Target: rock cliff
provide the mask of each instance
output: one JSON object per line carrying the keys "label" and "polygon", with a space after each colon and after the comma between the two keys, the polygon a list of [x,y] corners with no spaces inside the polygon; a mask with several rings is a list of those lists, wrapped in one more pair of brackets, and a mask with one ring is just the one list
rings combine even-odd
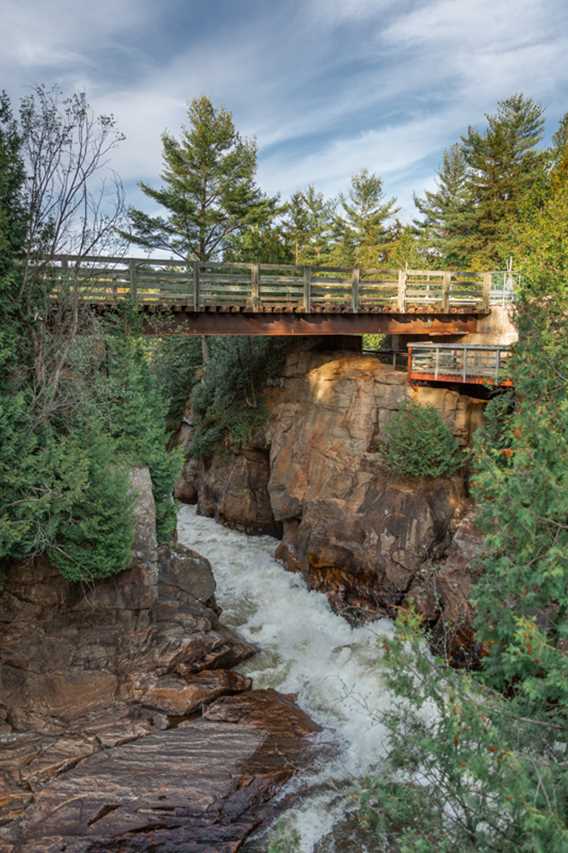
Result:
{"label": "rock cliff", "polygon": [[316,728],[289,698],[270,691],[251,691],[251,680],[230,669],[256,650],[220,623],[215,598],[215,581],[208,561],[182,545],[156,547],[155,510],[148,469],[135,469],[131,482],[136,496],[136,536],[133,561],[128,570],[91,588],[68,583],[45,559],[9,566],[0,600],[0,851],[67,851],[178,849],[198,851],[231,850],[261,821],[272,795],[306,758],[306,740]]}
{"label": "rock cliff", "polygon": [[[393,612],[411,594],[420,605],[433,625],[443,616],[466,620],[470,613],[447,606],[427,581],[455,549],[454,534],[469,509],[463,476],[434,480],[400,479],[384,469],[378,447],[386,422],[407,398],[437,407],[462,445],[467,445],[482,416],[484,402],[444,388],[408,386],[405,374],[390,368],[373,357],[347,352],[293,351],[279,380],[266,393],[270,418],[246,451],[236,455],[224,451],[205,461],[188,460],[178,487],[179,498],[198,503],[200,512],[251,532],[270,532],[282,536],[276,555],[291,570],[302,572],[311,586],[327,592],[334,606],[352,618]],[[184,439],[187,443],[191,428],[186,425]]]}

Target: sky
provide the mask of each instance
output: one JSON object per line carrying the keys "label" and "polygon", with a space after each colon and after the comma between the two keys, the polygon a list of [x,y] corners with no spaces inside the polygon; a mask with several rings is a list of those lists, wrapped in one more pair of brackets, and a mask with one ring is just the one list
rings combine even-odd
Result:
{"label": "sky", "polygon": [[498,100],[521,91],[545,106],[548,137],[568,107],[568,0],[81,0],[0,0],[0,20],[3,32],[0,54],[0,84],[15,100],[37,83],[59,83],[65,91],[85,90],[95,111],[113,113],[126,138],[111,163],[124,180],[128,203],[150,208],[136,182],[159,183],[162,130],[177,134],[185,120],[188,102],[203,94],[232,111],[238,131],[257,140],[259,155],[258,182],[264,190],[286,197],[309,184],[331,196],[348,189],[351,175],[365,167],[383,177],[386,194],[397,196],[405,221],[413,217],[413,194],[432,188],[443,151],[472,125],[481,126],[484,114],[493,111]]}

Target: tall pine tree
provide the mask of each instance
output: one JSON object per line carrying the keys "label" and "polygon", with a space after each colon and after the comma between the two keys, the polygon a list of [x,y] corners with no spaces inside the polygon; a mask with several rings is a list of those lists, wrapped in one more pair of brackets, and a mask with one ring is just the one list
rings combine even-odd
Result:
{"label": "tall pine tree", "polygon": [[162,137],[164,167],[162,173],[163,186],[154,189],[142,181],[140,187],[145,195],[164,209],[164,215],[151,215],[134,208],[129,211],[131,230],[126,236],[131,242],[149,249],[165,250],[180,258],[205,261],[220,256],[228,240],[251,226],[261,224],[272,218],[276,200],[264,196],[255,183],[256,165],[256,146],[253,140],[242,139],[235,128],[231,114],[223,109],[216,109],[207,97],[194,99],[188,111],[189,125],[178,139],[165,132]]}
{"label": "tall pine tree", "polygon": [[544,122],[542,108],[531,99],[519,94],[499,102],[496,113],[487,117],[487,129],[481,132],[471,127],[462,139],[464,154],[469,174],[468,183],[470,198],[464,230],[464,244],[471,262],[476,266],[494,267],[502,263],[503,255],[509,250],[508,233],[526,194],[542,177],[546,167],[547,156],[536,148],[542,139]]}
{"label": "tall pine tree", "polygon": [[385,199],[382,179],[377,175],[365,169],[353,176],[351,188],[347,197],[340,195],[340,209],[335,220],[335,228],[336,244],[334,252],[335,258],[338,263],[345,266],[356,266],[367,269],[376,267],[385,261],[391,242],[391,236],[388,220],[398,212],[395,198]]}
{"label": "tall pine tree", "polygon": [[417,235],[422,238],[436,259],[436,263],[443,268],[467,266],[469,262],[467,240],[468,228],[466,219],[469,203],[468,174],[466,161],[462,147],[455,144],[444,153],[442,164],[437,179],[438,185],[436,191],[426,191],[422,198],[414,196],[415,205],[423,218],[414,221]]}
{"label": "tall pine tree", "polygon": [[323,194],[316,191],[311,184],[305,192],[297,192],[293,194],[287,206],[283,222],[283,232],[293,263],[297,264],[316,265],[326,263],[329,259],[332,246],[332,230],[335,207],[335,202],[331,200],[326,200]]}

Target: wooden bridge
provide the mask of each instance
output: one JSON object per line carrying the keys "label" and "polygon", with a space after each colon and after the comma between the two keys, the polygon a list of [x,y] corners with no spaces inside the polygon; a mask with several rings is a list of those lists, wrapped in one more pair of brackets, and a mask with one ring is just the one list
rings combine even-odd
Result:
{"label": "wooden bridge", "polygon": [[505,273],[436,270],[392,269],[361,270],[330,267],[310,267],[275,264],[217,263],[117,257],[93,257],[62,255],[36,262],[35,271],[53,279],[52,295],[56,298],[65,288],[103,313],[130,299],[141,307],[145,334],[232,335],[360,335],[366,333],[457,335],[475,331],[477,319],[490,311],[493,292],[502,292]]}

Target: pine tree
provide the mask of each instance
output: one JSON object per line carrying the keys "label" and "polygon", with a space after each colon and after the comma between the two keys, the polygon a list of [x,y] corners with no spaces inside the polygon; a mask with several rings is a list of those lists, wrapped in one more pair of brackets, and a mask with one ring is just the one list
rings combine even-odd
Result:
{"label": "pine tree", "polygon": [[318,193],[311,184],[304,192],[295,192],[287,205],[282,227],[284,238],[289,247],[289,251],[295,264],[316,265],[325,264],[329,259],[332,246],[332,230],[335,208],[335,201],[325,199],[323,193]]}
{"label": "pine tree", "polygon": [[367,269],[376,267],[385,261],[391,242],[387,221],[398,212],[395,198],[385,199],[382,178],[365,169],[353,176],[348,197],[340,196],[340,211],[335,220],[335,237],[336,241],[334,253],[338,263],[345,266],[356,266]]}
{"label": "pine tree", "polygon": [[468,176],[467,164],[462,147],[457,143],[444,153],[442,164],[437,177],[438,185],[436,191],[426,191],[422,199],[414,195],[414,202],[423,219],[413,221],[417,234],[425,241],[437,260],[437,264],[443,268],[454,267],[467,267],[469,260],[466,241],[467,231],[466,219],[469,205]]}
{"label": "pine tree", "polygon": [[154,189],[142,181],[139,187],[150,200],[164,208],[166,214],[153,216],[134,208],[128,212],[132,231],[125,235],[131,242],[149,249],[163,249],[182,259],[208,260],[221,255],[228,240],[251,226],[271,220],[274,212],[275,199],[265,197],[255,183],[256,163],[256,146],[254,141],[242,139],[235,128],[231,114],[223,109],[216,109],[207,97],[194,99],[188,111],[189,128],[184,130],[179,140],[165,132],[162,137],[164,167],[162,173],[163,186]]}
{"label": "pine tree", "polygon": [[545,169],[547,156],[535,148],[542,139],[544,122],[542,108],[531,99],[519,94],[499,102],[495,115],[487,115],[488,127],[483,133],[471,127],[462,139],[464,155],[469,172],[468,185],[470,197],[464,230],[464,243],[471,261],[476,266],[498,266],[509,248],[508,233],[526,194],[537,181],[541,180]]}

